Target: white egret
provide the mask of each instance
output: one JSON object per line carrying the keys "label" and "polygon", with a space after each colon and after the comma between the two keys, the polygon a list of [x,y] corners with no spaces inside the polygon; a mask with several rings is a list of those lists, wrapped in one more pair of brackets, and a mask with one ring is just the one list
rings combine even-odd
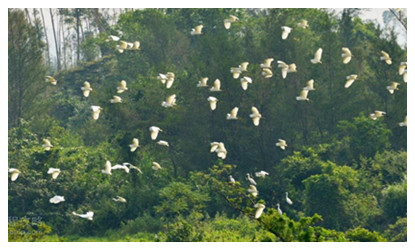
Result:
{"label": "white egret", "polygon": [[399,90],[398,85],[400,85],[400,83],[396,82],[391,82],[393,83],[385,88],[391,93],[389,94],[393,94],[395,90]]}
{"label": "white egret", "polygon": [[221,83],[219,79],[216,79],[213,84],[213,87],[209,90],[212,92],[222,91],[221,90]]}
{"label": "white egret", "polygon": [[231,15],[226,19],[224,19],[224,25],[225,29],[229,29],[231,27],[231,23],[235,22],[240,19],[237,19],[239,18],[233,15]]}
{"label": "white egret", "polygon": [[238,118],[237,119],[237,114],[239,109],[238,107],[234,107],[231,111],[231,112],[226,115],[226,119],[229,120],[237,120]]}
{"label": "white egret", "polygon": [[274,60],[274,58],[268,58],[266,59],[265,59],[263,63],[260,64],[260,67],[263,68],[268,68],[268,69],[272,68],[271,65],[271,64]]}
{"label": "white egret", "polygon": [[392,60],[387,52],[386,52],[382,50],[381,52],[381,56],[380,59],[385,61],[386,63],[390,65],[391,63],[392,65]]}
{"label": "white egret", "polygon": [[277,203],[277,210],[280,215],[283,215],[283,213],[281,209],[280,210],[280,205],[281,204]]}
{"label": "white egret", "polygon": [[255,175],[256,177],[265,178],[268,174],[269,176],[269,173],[265,171],[261,170],[263,171],[256,172]]}
{"label": "white egret", "polygon": [[248,86],[248,82],[250,84],[252,84],[252,79],[250,77],[246,76],[245,76],[240,79],[241,83],[241,86],[243,90],[247,90]]}
{"label": "white egret", "polygon": [[347,80],[344,87],[347,88],[349,88],[357,78],[359,76],[355,74],[353,74],[346,77]]}
{"label": "white egret", "polygon": [[205,77],[201,78],[197,85],[197,87],[208,87],[207,82],[209,78],[208,77]]}
{"label": "white egret", "polygon": [[51,140],[45,139],[43,139],[43,142],[42,147],[47,151],[49,151],[53,146],[50,141]]}
{"label": "white egret", "polygon": [[255,185],[250,185],[248,189],[246,190],[253,195],[255,198],[258,194],[258,191]]}
{"label": "white egret", "polygon": [[53,204],[57,204],[61,202],[64,202],[65,201],[64,196],[55,195],[55,196],[49,199],[49,202]]}
{"label": "white egret", "polygon": [[300,95],[296,97],[296,100],[301,101],[309,101],[309,98],[307,97],[309,90],[305,88],[302,91],[301,89]]}
{"label": "white egret", "polygon": [[322,63],[321,60],[323,50],[324,49],[320,48],[315,52],[314,57],[314,58],[310,60],[312,64]]}
{"label": "white egret", "polygon": [[385,113],[387,112],[376,110],[375,110],[374,113],[377,118],[382,117],[387,114]]}
{"label": "white egret", "polygon": [[217,157],[223,159],[225,159],[227,155],[227,151],[223,142],[219,142],[218,146],[215,151],[217,153]]}
{"label": "white egret", "polygon": [[129,144],[130,150],[132,152],[134,152],[139,146],[139,140],[137,138],[133,138],[132,143],[133,144]]}
{"label": "white egret", "polygon": [[286,194],[286,202],[290,205],[294,204],[293,203],[292,201],[288,196],[288,192],[284,193]]}
{"label": "white egret", "polygon": [[265,205],[260,203],[258,203],[253,206],[258,209],[256,210],[255,215],[255,219],[257,219],[262,215],[264,208],[265,210]]}
{"label": "white egret", "polygon": [[53,85],[56,85],[57,83],[57,81],[54,77],[50,76],[46,76],[46,80]]}
{"label": "white egret", "polygon": [[160,166],[161,165],[156,162],[152,162],[152,169],[157,171],[158,170],[162,169],[162,167]]}
{"label": "white egret", "polygon": [[116,196],[116,198],[112,198],[113,200],[117,202],[125,203],[128,201],[126,199],[120,196]]}
{"label": "white egret", "polygon": [[112,41],[119,41],[120,39],[120,37],[112,35],[109,35],[105,41],[107,42]]}
{"label": "white egret", "polygon": [[273,76],[273,72],[268,68],[263,68],[262,70],[262,74],[261,72],[262,76],[264,76],[266,78],[271,78]]}
{"label": "white egret", "polygon": [[107,160],[105,164],[105,169],[100,171],[104,174],[112,175],[111,170],[112,170],[111,166],[111,162]]}
{"label": "white egret", "polygon": [[60,169],[56,168],[49,168],[47,172],[47,174],[51,174],[52,178],[55,179],[57,178],[61,171]]}
{"label": "white egret", "polygon": [[79,214],[75,212],[72,212],[73,215],[86,219],[93,221],[91,220],[93,220],[94,212],[90,211],[89,211],[85,214]]}
{"label": "white egret", "polygon": [[343,54],[342,52],[341,56],[343,60],[344,65],[345,64],[349,63],[353,55],[352,54],[350,50],[348,49],[350,48],[344,47],[342,49]]}
{"label": "white egret", "polygon": [[131,164],[131,163],[126,162],[122,164],[125,166],[128,166],[130,170],[133,169],[134,169],[140,173],[141,174],[143,174],[140,168],[137,167]]}
{"label": "white egret", "polygon": [[94,90],[90,87],[90,83],[87,81],[85,81],[84,84],[83,88],[82,86],[81,89],[83,91],[83,95],[86,97],[88,97],[90,93],[90,91]]}
{"label": "white egret", "polygon": [[193,30],[189,33],[192,35],[201,35],[202,33],[203,25],[199,25],[194,28],[191,29]]}
{"label": "white egret", "polygon": [[157,144],[162,146],[169,147],[169,143],[167,141],[163,140],[159,140],[157,143]]}
{"label": "white egret", "polygon": [[151,133],[151,138],[152,140],[156,140],[157,137],[159,132],[160,132],[164,131],[162,130],[158,127],[154,126],[151,126],[149,129]]}
{"label": "white egret", "polygon": [[300,28],[304,28],[304,29],[309,27],[308,22],[307,20],[303,19],[298,23],[297,22],[297,26],[302,27]]}
{"label": "white egret", "polygon": [[163,101],[161,104],[161,106],[167,108],[172,107],[176,105],[176,94],[175,94],[168,96],[166,99],[166,101]]}
{"label": "white egret", "polygon": [[260,120],[262,117],[262,115],[261,115],[256,107],[252,106],[251,109],[252,114],[251,112],[250,117],[251,119],[252,117],[253,124],[256,126],[258,126],[260,122]]}
{"label": "white egret", "polygon": [[406,115],[404,121],[399,123],[399,126],[403,127],[403,126],[407,127],[407,117]]}
{"label": "white egret", "polygon": [[234,178],[233,179],[232,175],[229,176],[229,181],[233,184],[237,183],[236,182]]}
{"label": "white egret", "polygon": [[405,70],[407,67],[407,62],[401,62],[399,66],[398,71],[399,75],[403,75],[405,71]]}
{"label": "white egret", "polygon": [[210,151],[211,153],[216,151],[219,145],[219,142],[211,142],[210,145],[211,147]]}
{"label": "white egret", "polygon": [[239,65],[239,69],[240,67],[242,71],[245,72],[247,71],[247,68],[249,64],[249,62],[243,62]]}
{"label": "white egret", "polygon": [[127,90],[128,90],[126,81],[125,80],[121,80],[120,84],[119,85],[116,89],[117,89],[117,93],[121,93]]}
{"label": "white egret", "polygon": [[126,166],[128,165],[123,165],[117,164],[113,166],[112,165],[111,170],[116,170],[121,169],[125,171],[127,173],[129,173],[130,169]]}
{"label": "white egret", "polygon": [[207,99],[208,103],[209,101],[210,107],[212,111],[216,109],[216,104],[218,101],[219,100],[215,97],[209,96]]}
{"label": "white egret", "polygon": [[93,106],[95,105],[91,106],[93,119],[96,120],[99,118],[100,111],[103,110],[100,106]]}
{"label": "white egret", "polygon": [[314,80],[312,79],[307,82],[307,86],[302,89],[306,90],[311,91],[315,90],[314,85]]}
{"label": "white egret", "polygon": [[278,66],[280,69],[281,67],[282,77],[284,79],[285,79],[289,70],[289,65],[284,62],[279,60],[278,62],[277,60]]}
{"label": "white egret", "polygon": [[251,184],[252,185],[257,185],[256,181],[253,179],[249,173],[247,173],[247,179]]}
{"label": "white egret", "polygon": [[113,99],[110,99],[110,103],[122,103],[122,98],[118,96],[113,96]]}
{"label": "white egret", "polygon": [[175,79],[175,74],[172,72],[167,72],[166,75],[167,78],[166,83],[166,87],[167,89],[171,88],[172,85]]}
{"label": "white egret", "polygon": [[282,39],[285,40],[288,36],[292,29],[293,28],[291,28],[287,26],[283,26],[281,27],[282,31]]}
{"label": "white egret", "polygon": [[231,66],[230,71],[233,75],[234,80],[235,79],[239,78],[240,74],[242,73],[242,69],[239,67],[232,67]]}
{"label": "white egret", "polygon": [[276,146],[282,148],[280,149],[285,150],[286,146],[287,148],[288,146],[285,140],[282,139],[278,139],[279,142],[275,143]]}
{"label": "white egret", "polygon": [[139,41],[135,41],[133,44],[132,50],[140,50],[140,42]]}
{"label": "white egret", "polygon": [[125,49],[126,51],[128,48],[128,43],[125,41],[120,41],[120,44],[117,45],[116,48],[117,49],[119,53],[123,53]]}
{"label": "white egret", "polygon": [[22,171],[17,170],[19,169],[14,168],[10,168],[9,171],[10,174],[11,172],[11,181],[15,181],[18,177],[21,172]]}

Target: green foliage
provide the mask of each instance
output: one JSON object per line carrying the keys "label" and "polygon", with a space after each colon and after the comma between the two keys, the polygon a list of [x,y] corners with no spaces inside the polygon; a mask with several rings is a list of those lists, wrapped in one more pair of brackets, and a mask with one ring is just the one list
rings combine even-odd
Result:
{"label": "green foliage", "polygon": [[43,222],[34,222],[26,218],[22,218],[16,221],[12,221],[8,223],[8,242],[28,242],[43,241],[42,237],[43,237],[51,232],[52,228]]}
{"label": "green foliage", "polygon": [[385,231],[385,238],[392,242],[406,242],[407,240],[407,218],[400,218],[395,222],[396,223],[388,226],[390,227],[386,230]]}
{"label": "green foliage", "polygon": [[359,228],[356,228],[346,231],[345,235],[350,241],[359,242],[383,242],[387,240],[381,236],[376,232],[371,232],[368,230],[367,229],[358,227]]}

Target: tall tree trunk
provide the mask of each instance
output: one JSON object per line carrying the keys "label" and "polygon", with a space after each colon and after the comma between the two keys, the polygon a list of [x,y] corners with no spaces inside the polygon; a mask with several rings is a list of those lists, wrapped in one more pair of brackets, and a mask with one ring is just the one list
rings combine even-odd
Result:
{"label": "tall tree trunk", "polygon": [[55,44],[56,53],[57,63],[57,69],[59,72],[61,68],[60,59],[60,55],[58,46],[58,42],[56,33],[55,24],[53,16],[53,13],[51,8],[49,8],[51,21]]}
{"label": "tall tree trunk", "polygon": [[31,24],[32,24],[29,12],[27,8],[25,8],[26,17],[30,25]]}
{"label": "tall tree trunk", "polygon": [[76,26],[75,25],[76,30],[77,40],[77,44],[76,55],[77,55],[76,59],[76,63],[78,63],[80,60],[80,10],[79,8],[75,8],[74,10],[75,14]]}
{"label": "tall tree trunk", "polygon": [[46,51],[46,64],[48,68],[50,65],[50,59],[49,42],[47,32],[47,28],[46,28],[44,16],[42,8],[40,8],[40,10],[42,21],[45,37]]}

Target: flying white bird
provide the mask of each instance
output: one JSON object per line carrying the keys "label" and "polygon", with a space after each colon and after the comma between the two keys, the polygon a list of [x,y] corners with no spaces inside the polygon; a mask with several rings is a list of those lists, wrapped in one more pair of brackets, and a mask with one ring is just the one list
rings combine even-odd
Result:
{"label": "flying white bird", "polygon": [[263,171],[257,172],[255,174],[256,177],[265,178],[268,174],[269,176],[269,173],[265,171],[261,170]]}
{"label": "flying white bird", "polygon": [[324,49],[320,48],[315,52],[314,57],[314,58],[310,60],[312,64],[322,63],[321,60],[323,50]]}
{"label": "flying white bird", "polygon": [[240,67],[242,71],[245,72],[247,71],[247,68],[249,64],[249,62],[243,62],[239,65],[239,69]]}
{"label": "flying white bird", "polygon": [[238,118],[237,119],[237,114],[239,109],[238,107],[234,107],[231,111],[231,112],[226,115],[226,119],[229,120],[237,120]]}
{"label": "flying white bird", "polygon": [[216,109],[216,104],[218,101],[219,100],[215,97],[209,96],[207,99],[208,103],[209,101],[210,107],[212,111]]}
{"label": "flying white bird", "polygon": [[128,201],[126,199],[120,196],[116,196],[116,198],[112,198],[113,200],[117,202],[125,203]]}
{"label": "flying white bird", "polygon": [[113,99],[110,99],[110,102],[113,103],[122,103],[122,98],[118,96],[113,96]]}
{"label": "flying white bird", "polygon": [[234,178],[233,179],[232,175],[229,176],[229,181],[233,184],[237,183],[236,182]]}
{"label": "flying white bird", "polygon": [[167,78],[166,83],[166,87],[167,89],[171,88],[172,85],[175,79],[175,74],[171,72],[167,72],[166,74]]}
{"label": "flying white bird", "polygon": [[252,185],[257,185],[256,181],[253,179],[249,173],[247,173],[247,179],[251,184]]}
{"label": "flying white bird", "polygon": [[222,91],[221,90],[221,83],[219,79],[216,79],[213,84],[213,87],[209,90],[212,92]]}
{"label": "flying white bird", "polygon": [[285,40],[288,36],[292,29],[293,28],[291,28],[287,26],[283,26],[281,27],[282,31],[282,39]]}
{"label": "flying white bird", "polygon": [[268,69],[272,68],[271,65],[274,60],[274,58],[269,58],[265,59],[263,63],[260,64],[260,67],[263,68],[268,68]]}
{"label": "flying white bird", "polygon": [[407,117],[406,115],[404,121],[399,123],[399,126],[403,127],[403,126],[407,127]]}
{"label": "flying white bird", "polygon": [[257,209],[255,213],[255,219],[257,219],[262,215],[264,208],[265,210],[265,205],[263,204],[258,203],[254,205],[255,209],[256,207]]}
{"label": "flying white bird", "polygon": [[133,43],[132,50],[140,50],[140,42],[139,41],[136,41]]}
{"label": "flying white bird", "polygon": [[261,115],[256,107],[252,106],[251,109],[252,114],[251,112],[250,117],[251,119],[252,117],[253,124],[256,126],[258,126],[260,122],[260,120],[262,117],[262,115]]}
{"label": "flying white bird", "polygon": [[192,35],[201,35],[202,33],[203,25],[199,25],[194,28],[191,29],[193,30],[189,33]]}
{"label": "flying white bird", "polygon": [[314,80],[312,79],[307,82],[307,86],[302,89],[306,90],[311,91],[315,90],[314,85]]}
{"label": "flying white bird", "polygon": [[399,90],[398,85],[400,85],[400,83],[396,82],[392,82],[392,84],[386,87],[387,90],[392,94],[393,94],[395,90]]}
{"label": "flying white bird", "polygon": [[219,142],[211,142],[210,145],[211,147],[210,152],[212,153],[216,151],[219,145]]}
{"label": "flying white bird", "polygon": [[385,113],[387,112],[375,110],[373,114],[372,112],[369,116],[372,120],[378,120],[376,119],[382,117],[387,114]]}
{"label": "flying white bird", "polygon": [[248,82],[250,84],[252,84],[252,79],[250,77],[246,76],[245,76],[240,79],[241,83],[241,86],[243,90],[247,90],[248,86]]}
{"label": "flying white bird", "polygon": [[349,88],[357,78],[359,76],[355,74],[353,74],[346,77],[347,80],[344,87],[347,88]]}
{"label": "flying white bird", "polygon": [[156,143],[159,145],[169,147],[169,143],[168,142],[163,140],[160,140]]}
{"label": "flying white bird", "polygon": [[381,53],[382,57],[381,55],[380,59],[385,61],[386,63],[390,65],[391,63],[392,65],[392,60],[387,52],[386,52],[382,50]]}
{"label": "flying white bird", "polygon": [[253,195],[255,198],[258,194],[258,191],[255,185],[250,185],[248,189],[246,190]]}
{"label": "flying white bird", "polygon": [[293,203],[289,197],[288,196],[288,192],[284,193],[286,194],[286,202],[290,205],[294,204]]}
{"label": "flying white bird", "polygon": [[81,89],[83,91],[83,95],[86,97],[88,97],[90,93],[90,91],[94,90],[90,87],[90,83],[87,81],[85,81],[84,84],[83,88],[82,86]]}
{"label": "flying white bird", "polygon": [[264,76],[266,78],[271,78],[273,76],[273,72],[268,68],[263,68],[262,70],[262,74],[261,72],[262,76]]}
{"label": "flying white bird", "polygon": [[280,210],[280,205],[281,204],[277,203],[277,210],[280,215],[283,215],[283,213],[281,209]]}
{"label": "flying white bird", "polygon": [[75,212],[72,212],[73,215],[78,216],[82,218],[87,219],[92,221],[93,220],[94,212],[90,211],[89,211],[85,214],[79,214]]}
{"label": "flying white bird", "polygon": [[117,49],[119,53],[123,53],[125,49],[126,51],[128,48],[128,43],[125,41],[120,41],[120,44],[117,45],[116,48]]}
{"label": "flying white bird", "polygon": [[309,90],[305,88],[302,91],[301,89],[300,95],[296,97],[296,100],[301,101],[309,101],[309,98],[307,97]]}
{"label": "flying white bird", "polygon": [[407,69],[404,69],[403,74],[403,80],[406,84],[407,82]]}
{"label": "flying white bird", "polygon": [[125,80],[121,80],[120,84],[119,85],[116,89],[117,89],[117,93],[121,93],[127,90],[128,90],[126,81]]}
{"label": "flying white bird", "polygon": [[197,87],[208,87],[207,82],[209,78],[208,77],[205,77],[201,78],[197,85]]}
{"label": "flying white bird", "polygon": [[287,73],[297,72],[296,68],[296,64],[294,63],[293,63],[289,65],[284,62],[279,60],[280,61],[277,61],[279,69],[280,67],[281,69],[283,79],[285,79],[287,75]]}
{"label": "flying white bird", "polygon": [[130,169],[125,165],[124,165],[117,164],[113,166],[112,165],[111,170],[116,170],[121,169],[125,171],[127,173],[129,173]]}
{"label": "flying white bird", "polygon": [[232,67],[231,66],[230,71],[233,75],[234,80],[235,79],[239,78],[240,74],[242,73],[242,69],[239,67]]}
{"label": "flying white bird", "polygon": [[104,174],[112,175],[111,170],[112,170],[110,161],[107,160],[105,164],[105,169],[100,171],[103,173]]}
{"label": "flying white bird", "polygon": [[132,152],[134,152],[139,146],[139,140],[137,138],[133,138],[132,143],[133,144],[129,144],[130,150]]}
{"label": "flying white bird", "polygon": [[344,47],[342,49],[343,54],[342,52],[341,56],[343,60],[344,65],[345,64],[349,63],[353,55],[352,54],[350,50],[348,49],[350,48]]}
{"label": "flying white bird", "polygon": [[399,75],[403,75],[405,71],[405,70],[407,67],[407,62],[401,62],[399,66],[398,71]]}
{"label": "flying white bird", "polygon": [[143,174],[140,168],[137,167],[131,164],[131,163],[126,162],[122,164],[125,166],[127,166],[131,169],[129,170],[134,169],[137,171],[141,174]]}
{"label": "flying white bird", "polygon": [[240,19],[237,19],[239,18],[233,15],[231,15],[226,19],[224,19],[224,25],[225,29],[229,29],[231,27],[231,23],[235,22]]}
{"label": "flying white bird", "polygon": [[166,101],[163,101],[161,104],[161,106],[167,108],[172,107],[176,105],[176,94],[175,94],[168,96],[166,99]]}
{"label": "flying white bird", "polygon": [[282,148],[280,149],[285,150],[286,147],[288,147],[285,140],[281,139],[278,139],[279,142],[275,143],[276,146]]}
{"label": "flying white bird", "polygon": [[219,142],[218,146],[215,151],[217,153],[217,157],[223,159],[225,159],[227,155],[227,151],[225,147],[223,142]]}
{"label": "flying white bird", "polygon": [[42,147],[47,151],[49,151],[53,146],[50,141],[51,140],[45,139],[43,139],[43,142]]}
{"label": "flying white bird", "polygon": [[121,39],[117,36],[111,35],[110,34],[106,40],[105,39],[106,42],[113,41],[118,41]]}
{"label": "flying white bird", "polygon": [[18,177],[21,172],[22,171],[18,171],[20,170],[14,168],[10,168],[9,171],[10,174],[11,172],[11,181],[15,181]]}
{"label": "flying white bird", "polygon": [[100,106],[93,106],[95,105],[91,106],[92,112],[93,112],[92,115],[93,119],[96,120],[99,118],[100,111],[103,110]]}
{"label": "flying white bird", "polygon": [[304,28],[304,29],[309,27],[308,22],[307,20],[303,19],[298,23],[297,22],[297,26],[302,27],[300,28]]}
{"label": "flying white bird", "polygon": [[159,132],[160,132],[164,131],[162,130],[158,127],[154,126],[151,126],[149,129],[151,133],[151,138],[152,140],[156,140],[157,137]]}
{"label": "flying white bird", "polygon": [[49,199],[49,202],[53,204],[57,204],[61,202],[64,202],[65,201],[64,196],[60,196],[56,195],[55,196]]}
{"label": "flying white bird", "polygon": [[162,167],[160,166],[161,165],[156,162],[152,162],[152,169],[157,171],[158,170],[162,169]]}
{"label": "flying white bird", "polygon": [[52,178],[55,179],[57,178],[61,171],[60,169],[56,168],[49,168],[47,172],[47,174],[51,174]]}
{"label": "flying white bird", "polygon": [[56,85],[57,83],[57,81],[54,77],[50,76],[46,76],[46,80],[53,85]]}

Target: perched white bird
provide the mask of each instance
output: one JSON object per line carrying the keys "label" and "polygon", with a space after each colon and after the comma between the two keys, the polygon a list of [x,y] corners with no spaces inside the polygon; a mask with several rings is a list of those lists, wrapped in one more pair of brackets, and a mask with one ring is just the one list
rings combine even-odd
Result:
{"label": "perched white bird", "polygon": [[87,219],[92,221],[93,220],[94,212],[90,211],[89,211],[85,214],[79,214],[75,212],[72,212],[73,215],[78,216],[82,218]]}
{"label": "perched white bird", "polygon": [[315,80],[311,79],[307,82],[307,86],[302,89],[306,90],[311,91],[315,90],[314,85],[314,81]]}
{"label": "perched white bird", "polygon": [[237,183],[236,182],[234,178],[233,179],[232,175],[229,176],[229,181],[233,184]]}
{"label": "perched white bird", "polygon": [[225,159],[227,155],[227,151],[223,142],[219,142],[219,143],[215,151],[217,153],[217,157],[223,159]]}
{"label": "perched white bird", "polygon": [[121,93],[127,90],[128,90],[126,81],[125,80],[121,80],[120,84],[119,85],[116,89],[117,89],[117,93]]}
{"label": "perched white bird", "polygon": [[260,122],[260,120],[262,117],[262,115],[261,115],[256,107],[252,106],[251,109],[252,114],[251,112],[250,117],[251,119],[252,117],[253,124],[256,126],[258,126]]}
{"label": "perched white bird", "polygon": [[261,170],[263,171],[257,172],[255,174],[256,177],[265,178],[268,174],[269,176],[269,173],[265,171]]}
{"label": "perched white bird", "polygon": [[211,146],[210,151],[212,153],[216,151],[219,145],[219,142],[211,142],[210,145]]}
{"label": "perched white bird", "polygon": [[137,138],[133,138],[132,143],[133,144],[129,144],[130,150],[132,152],[134,152],[139,146],[139,140]]}
{"label": "perched white bird", "polygon": [[268,68],[263,68],[262,70],[262,74],[261,72],[262,76],[264,76],[266,78],[271,78],[273,76],[273,72]]}
{"label": "perched white bird", "polygon": [[263,63],[260,64],[260,67],[263,68],[268,68],[268,69],[272,68],[271,65],[274,60],[274,58],[269,58],[265,59]]}
{"label": "perched white bird", "polygon": [[216,104],[218,101],[219,100],[215,97],[209,96],[207,99],[208,103],[209,101],[210,107],[212,111],[216,109]]}
{"label": "perched white bird", "polygon": [[407,62],[401,62],[399,66],[398,71],[399,75],[403,75],[405,71],[405,70],[407,67]]}
{"label": "perched white bird", "polygon": [[164,131],[162,130],[158,127],[154,126],[151,126],[149,129],[151,133],[151,138],[152,140],[156,140],[157,137],[159,132],[160,132]]}
{"label": "perched white bird", "polygon": [[406,115],[404,121],[399,123],[399,126],[403,127],[403,126],[407,127],[407,117]]}
{"label": "perched white bird", "polygon": [[239,109],[238,107],[234,107],[231,111],[231,112],[226,115],[226,119],[229,120],[237,120],[238,118],[237,119],[237,114]]}
{"label": "perched white bird", "polygon": [[294,204],[293,203],[289,197],[288,196],[288,192],[284,193],[286,194],[286,202],[290,205]]}
{"label": "perched white bird", "polygon": [[298,23],[297,22],[297,26],[302,27],[300,28],[304,28],[304,29],[309,27],[308,22],[307,20],[303,19]]}
{"label": "perched white bird", "polygon": [[248,86],[248,82],[250,84],[252,84],[252,79],[250,77],[246,76],[245,76],[240,79],[241,83],[241,86],[243,90],[247,90]]}
{"label": "perched white bird", "polygon": [[288,36],[292,29],[293,28],[291,28],[287,26],[283,26],[281,27],[282,31],[282,39],[285,40]]}
{"label": "perched white bird", "polygon": [[260,203],[258,203],[253,206],[258,209],[256,210],[255,215],[255,219],[257,219],[262,215],[264,208],[265,210],[265,205]]}
{"label": "perched white bird", "polygon": [[60,169],[56,168],[49,168],[47,172],[47,174],[51,174],[52,178],[55,179],[57,178],[61,171]]}
{"label": "perched white bird", "polygon": [[191,29],[193,30],[189,33],[192,35],[201,35],[202,33],[203,25],[199,25],[194,28]]}
{"label": "perched white bird", "polygon": [[231,23],[235,22],[240,19],[237,19],[239,18],[233,15],[231,15],[226,19],[224,19],[224,25],[225,29],[229,29],[231,27]]}
{"label": "perched white bird", "polygon": [[212,92],[222,91],[221,90],[221,83],[219,79],[216,79],[213,84],[213,87],[209,90]]}
{"label": "perched white bird", "polygon": [[116,198],[112,198],[113,200],[117,202],[125,203],[128,201],[126,199],[120,196],[116,196]]}
{"label": "perched white bird", "polygon": [[93,106],[95,105],[91,106],[93,119],[96,120],[99,118],[100,111],[103,110],[100,106]]}
{"label": "perched white bird", "polygon": [[169,143],[168,142],[163,140],[160,140],[156,143],[159,145],[169,147]]}
{"label": "perched white bird", "polygon": [[176,94],[175,94],[168,96],[166,99],[166,101],[163,101],[161,104],[161,106],[167,108],[172,107],[176,105]]}
{"label": "perched white bird", "polygon": [[65,201],[64,196],[60,196],[56,195],[55,196],[49,199],[49,202],[53,204],[57,204],[61,202],[64,202]]}
{"label": "perched white bird", "polygon": [[341,56],[343,60],[344,65],[345,64],[349,63],[353,55],[352,54],[350,50],[348,49],[350,48],[344,47],[342,48],[342,52]]}
{"label": "perched white bird", "polygon": [[122,103],[122,98],[118,96],[113,96],[113,99],[110,99],[110,102],[113,103]]}
{"label": "perched white bird", "polygon": [[111,170],[112,170],[110,161],[107,160],[105,164],[105,169],[100,171],[103,173],[104,174],[112,175]]}
{"label": "perched white bird", "polygon": [[116,170],[121,169],[125,171],[127,173],[129,173],[130,169],[126,166],[128,165],[123,165],[117,164],[113,166],[112,165],[111,170]]}
{"label": "perched white bird", "polygon": [[399,90],[398,85],[400,85],[400,83],[396,82],[392,82],[392,84],[386,87],[387,90],[392,94],[393,94],[395,90]]}
{"label": "perched white bird", "polygon": [[57,81],[54,77],[50,76],[46,76],[46,80],[53,85],[56,85],[57,83]]}
{"label": "perched white bird", "polygon": [[90,87],[90,83],[87,81],[85,81],[84,84],[83,88],[82,86],[81,89],[83,91],[83,95],[86,97],[88,97],[90,93],[90,91],[94,90]]}
{"label": "perched white bird", "polygon": [[296,97],[296,100],[301,101],[309,101],[309,98],[307,97],[309,90],[305,88],[302,91],[301,89],[300,95]]}
{"label": "perched white bird", "polygon": [[109,35],[107,39],[105,40],[106,42],[113,41],[119,41],[120,39],[120,37],[112,35]]}
{"label": "perched white bird", "polygon": [[380,59],[385,61],[386,63],[390,65],[391,63],[392,65],[392,60],[387,52],[386,52],[382,50],[381,52],[381,56]]}
{"label": "perched white bird", "polygon": [[43,139],[43,142],[42,147],[47,151],[49,151],[53,146],[50,141],[51,140],[45,139]]}
{"label": "perched white bird", "polygon": [[347,88],[349,88],[357,78],[359,76],[355,74],[353,74],[346,77],[347,80],[344,87]]}
{"label": "perched white bird", "polygon": [[283,213],[281,209],[280,210],[280,205],[281,204],[277,203],[277,210],[280,215],[283,215]]}
{"label": "perched white bird", "polygon": [[156,162],[152,162],[152,169],[157,171],[158,170],[162,169],[162,167],[160,166],[161,165]]}
{"label": "perched white bird", "polygon": [[282,148],[280,149],[285,150],[286,147],[288,147],[286,141],[282,139],[278,139],[279,142],[275,143],[276,146]]}
{"label": "perched white bird", "polygon": [[235,79],[239,78],[240,74],[242,73],[242,69],[239,67],[232,67],[231,66],[230,71],[233,75],[234,80]]}
{"label": "perched white bird", "polygon": [[131,163],[126,162],[122,164],[125,166],[127,166],[131,169],[135,169],[137,171],[141,174],[143,174],[140,168],[137,167],[131,164]]}
{"label": "perched white bird", "polygon": [[246,190],[253,195],[255,198],[258,194],[258,191],[255,185],[250,185],[248,189]]}
{"label": "perched white bird", "polygon": [[247,173],[247,179],[251,184],[252,185],[257,185],[256,181],[253,179],[249,173]]}
{"label": "perched white bird", "polygon": [[197,87],[208,87],[207,82],[209,78],[208,77],[205,77],[201,78],[197,85]]}
{"label": "perched white bird", "polygon": [[22,171],[18,171],[20,170],[14,168],[10,168],[9,171],[10,174],[11,172],[11,181],[15,181],[18,177],[21,172]]}
{"label": "perched white bird", "polygon": [[324,49],[320,48],[315,52],[314,57],[314,58],[310,60],[312,64],[322,63],[321,60],[323,50]]}

